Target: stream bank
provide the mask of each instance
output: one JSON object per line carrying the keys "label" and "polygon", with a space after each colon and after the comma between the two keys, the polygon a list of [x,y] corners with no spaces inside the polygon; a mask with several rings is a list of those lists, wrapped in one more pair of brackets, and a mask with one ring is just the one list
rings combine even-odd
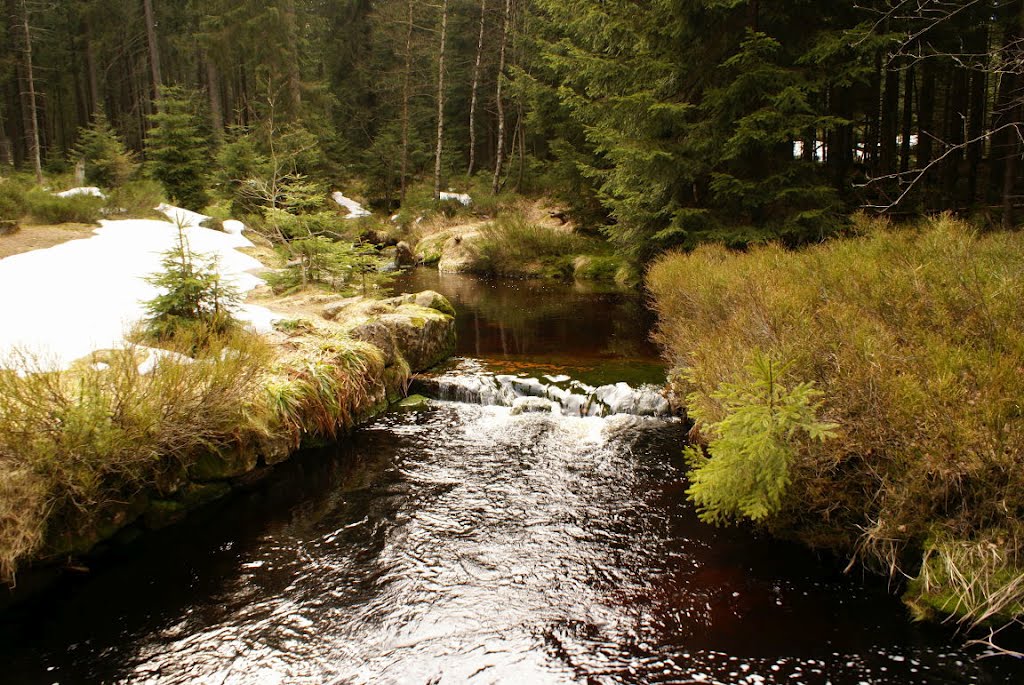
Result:
{"label": "stream bank", "polygon": [[[152,455],[147,461],[131,464],[131,479],[122,474],[129,466],[112,460],[106,464],[98,446],[104,434],[75,443],[59,436],[71,426],[67,417],[56,428],[55,449],[70,450],[64,458],[77,467],[86,451],[95,494],[82,504],[66,497],[37,519],[26,516],[4,520],[5,539],[28,541],[5,551],[11,567],[78,566],[80,557],[93,557],[108,546],[129,543],[145,533],[183,520],[190,512],[260,480],[301,448],[336,440],[404,398],[410,376],[443,361],[455,347],[455,327],[451,305],[436,292],[423,292],[379,300],[322,296],[304,306],[309,316],[279,319],[265,336],[269,353],[246,358],[250,350],[226,348],[215,359],[202,359],[140,348],[95,353],[69,370],[4,377],[5,386],[29,392],[44,378],[57,395],[55,407],[65,391],[80,393],[75,412],[92,415],[96,405],[109,408],[105,423],[122,432],[133,418],[111,408],[131,403],[128,398],[164,390],[167,382],[177,383],[157,409],[165,414],[151,429],[159,435],[134,447]],[[69,471],[6,493],[10,501],[31,510],[40,494],[59,497],[54,488],[73,488],[83,476]],[[217,412],[214,404],[228,389],[238,393],[236,406],[218,428],[187,420],[204,411]],[[245,386],[218,385],[222,367],[235,363],[240,367],[226,371],[250,377]],[[200,435],[175,437],[175,432],[207,431]],[[29,426],[32,415],[27,413],[21,420]]]}

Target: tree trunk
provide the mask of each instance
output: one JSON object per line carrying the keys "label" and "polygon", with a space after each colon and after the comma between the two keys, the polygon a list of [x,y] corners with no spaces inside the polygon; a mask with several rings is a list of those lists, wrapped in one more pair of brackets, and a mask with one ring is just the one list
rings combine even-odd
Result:
{"label": "tree trunk", "polygon": [[479,78],[484,42],[485,26],[486,0],[481,0],[478,40],[474,65],[471,82],[471,96],[469,118],[469,160],[467,170],[467,176],[472,176],[475,164],[476,142],[476,109],[478,96]]}
{"label": "tree trunk", "polygon": [[[1020,81],[1017,72],[1011,69],[999,75],[999,79],[996,98],[992,113],[991,128],[993,132],[991,140],[990,161],[990,187],[993,194],[1002,197],[1008,160],[1015,152],[1018,129],[1006,126],[1014,121],[1013,117]],[[1005,10],[1010,18],[1004,31],[1003,49],[1009,59],[1019,59],[1018,41],[1020,37],[1020,15],[1022,3],[1018,0],[1009,5]]]}
{"label": "tree trunk", "polygon": [[407,15],[402,94],[401,133],[400,205],[405,205],[408,177],[409,149],[410,107],[410,84],[411,74],[414,7],[414,0],[407,0]]}
{"label": "tree trunk", "polygon": [[885,71],[883,100],[882,98],[880,134],[881,139],[880,148],[880,163],[878,167],[879,171],[884,174],[893,173],[897,167],[897,143],[899,107],[899,86],[900,82],[899,71],[891,64]]}
{"label": "tree trunk", "polygon": [[24,67],[28,115],[26,119],[28,126],[28,132],[29,154],[32,162],[37,183],[41,184],[43,180],[42,176],[41,161],[40,138],[33,61],[30,18],[27,0],[22,0],[20,23],[23,30],[24,50]]}
{"label": "tree trunk", "polygon": [[85,24],[85,50],[86,66],[88,74],[89,98],[89,112],[94,117],[102,108],[99,85],[98,68],[96,61],[92,36],[91,24],[88,19]]}
{"label": "tree trunk", "polygon": [[921,194],[922,200],[922,209],[929,210],[928,192],[932,175],[931,170],[925,171],[932,163],[935,132],[935,113],[936,79],[934,65],[927,60],[920,64],[921,78],[921,83],[918,95],[917,112],[918,146],[917,144],[916,167],[924,172],[918,182],[917,192]]}
{"label": "tree trunk", "polygon": [[[1005,162],[1005,171],[1003,176],[1002,193],[1003,210],[1002,215],[1002,227],[1007,230],[1015,227],[1014,205],[1016,182],[1020,158],[1020,130],[1014,129],[1008,145],[1005,149],[1007,156]],[[1022,110],[1018,105],[1010,114],[1015,117],[1013,121],[1018,121]]]}
{"label": "tree trunk", "polygon": [[492,193],[497,194],[500,188],[501,174],[504,161],[505,113],[502,95],[506,50],[511,23],[512,5],[513,0],[506,0],[499,54],[499,64],[496,91],[496,99],[498,119],[496,157],[494,174],[492,184]]}
{"label": "tree trunk", "polygon": [[162,85],[162,80],[160,58],[152,0],[143,0],[144,12],[146,24],[148,50],[154,101],[158,102],[160,98],[160,89]]}
{"label": "tree trunk", "polygon": [[286,0],[283,9],[284,32],[288,44],[286,48],[288,89],[291,114],[293,119],[297,119],[300,114],[302,101],[301,86],[301,72],[298,53],[299,47],[299,40],[294,0]]}
{"label": "tree trunk", "polygon": [[437,134],[435,152],[434,181],[434,200],[440,200],[444,123],[444,109],[445,99],[444,95],[445,77],[445,62],[448,16],[448,0],[443,0],[442,6],[441,27],[438,61],[437,120]]}
{"label": "tree trunk", "polygon": [[223,137],[224,126],[223,107],[219,71],[216,64],[210,56],[205,53],[204,58],[206,69],[206,78],[208,91],[212,132],[216,140],[220,141]]}

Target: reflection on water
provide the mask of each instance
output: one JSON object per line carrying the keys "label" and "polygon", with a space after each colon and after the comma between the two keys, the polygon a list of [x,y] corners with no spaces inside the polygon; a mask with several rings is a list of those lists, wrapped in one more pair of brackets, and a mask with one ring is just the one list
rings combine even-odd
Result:
{"label": "reflection on water", "polygon": [[1022,672],[1016,661],[976,661],[947,630],[910,624],[903,608],[878,581],[846,576],[802,548],[700,524],[687,503],[679,456],[686,426],[676,421],[621,415],[602,418],[514,412],[507,407],[437,401],[425,412],[386,415],[334,448],[310,452],[285,465],[266,483],[103,559],[93,572],[67,581],[46,596],[0,616],[0,680],[16,683],[744,683],[1021,683]]}
{"label": "reflection on water", "polygon": [[458,333],[457,355],[484,360],[499,372],[566,373],[584,382],[599,385],[624,381],[633,385],[664,382],[664,370],[657,347],[647,337],[654,319],[639,294],[612,289],[597,289],[592,286],[533,280],[486,280],[464,274],[440,274],[435,270],[417,269],[403,274],[393,285],[394,290],[412,292],[431,288],[445,294],[456,308]]}

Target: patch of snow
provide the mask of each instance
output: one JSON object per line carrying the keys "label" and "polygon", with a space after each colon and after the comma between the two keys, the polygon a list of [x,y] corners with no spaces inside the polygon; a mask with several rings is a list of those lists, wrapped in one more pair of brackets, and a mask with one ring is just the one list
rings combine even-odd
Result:
{"label": "patch of snow", "polygon": [[97,187],[77,187],[68,190],[56,193],[57,196],[64,198],[83,195],[96,197],[104,200],[107,196]]}
{"label": "patch of snow", "polygon": [[225,220],[222,224],[224,232],[234,235],[241,235],[245,229],[245,225],[240,221],[231,219],[233,220]]}
{"label": "patch of snow", "polygon": [[451,192],[440,192],[440,201],[454,200],[460,202],[463,206],[468,206],[472,204],[472,200],[470,195]]}
{"label": "patch of snow", "polygon": [[372,216],[370,212],[357,202],[345,196],[339,191],[334,191],[331,196],[334,201],[339,205],[347,209],[350,213],[344,218],[349,219],[354,219],[368,216]]}
{"label": "patch of snow", "polygon": [[[0,292],[9,294],[0,299],[0,367],[13,364],[13,352],[20,351],[35,355],[49,368],[62,368],[96,350],[123,346],[125,333],[146,315],[143,303],[159,293],[145,278],[161,271],[162,254],[177,244],[177,227],[172,223],[155,220],[102,221],[93,237],[66,242],[55,246],[0,259]],[[188,219],[185,235],[191,249],[200,255],[216,257],[224,280],[244,293],[265,283],[251,272],[264,268],[259,261],[234,249],[253,245],[243,235],[199,227],[196,213],[162,204],[160,210],[168,215]],[[270,331],[277,315],[262,307],[246,304],[239,307],[235,315],[260,332]]]}
{"label": "patch of snow", "polygon": [[138,365],[138,371],[140,375],[146,375],[153,371],[159,364],[162,360],[169,360],[184,364],[191,364],[194,360],[184,355],[171,351],[162,349],[140,346],[135,349],[146,352],[148,356]]}
{"label": "patch of snow", "polygon": [[393,223],[397,222],[399,218],[399,214],[396,213],[389,217],[389,221]]}

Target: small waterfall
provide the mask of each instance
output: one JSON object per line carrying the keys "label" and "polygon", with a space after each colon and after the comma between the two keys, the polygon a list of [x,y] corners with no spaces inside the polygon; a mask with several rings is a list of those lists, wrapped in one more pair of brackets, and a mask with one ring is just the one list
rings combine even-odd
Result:
{"label": "small waterfall", "polygon": [[620,414],[655,417],[667,417],[671,415],[671,407],[657,386],[646,385],[635,388],[623,382],[598,386],[592,386],[563,375],[536,378],[476,371],[468,374],[455,373],[417,379],[411,388],[414,392],[439,400],[510,407],[513,414],[539,412],[578,417],[596,416],[602,417]]}

